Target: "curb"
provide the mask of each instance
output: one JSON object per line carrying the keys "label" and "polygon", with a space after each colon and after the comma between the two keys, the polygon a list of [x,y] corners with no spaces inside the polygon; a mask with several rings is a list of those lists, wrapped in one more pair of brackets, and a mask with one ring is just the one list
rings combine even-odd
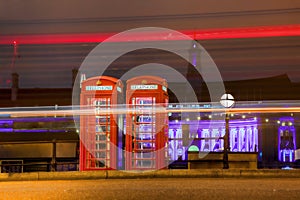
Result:
{"label": "curb", "polygon": [[41,172],[19,173],[0,173],[0,181],[27,181],[50,180],[80,180],[103,179],[137,179],[160,178],[300,178],[300,169],[287,170],[273,169],[250,170],[228,169],[225,170],[221,169],[197,169],[193,170],[185,169],[174,169],[170,170],[146,171],[126,171],[110,170],[88,171],[79,172],[81,171],[55,172]]}

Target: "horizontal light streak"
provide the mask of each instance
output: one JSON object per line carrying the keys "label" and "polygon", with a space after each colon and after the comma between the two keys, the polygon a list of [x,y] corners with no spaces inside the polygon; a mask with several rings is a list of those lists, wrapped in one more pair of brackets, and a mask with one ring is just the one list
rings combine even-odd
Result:
{"label": "horizontal light streak", "polygon": [[[266,26],[251,27],[212,29],[178,30],[182,33],[196,40],[207,40],[224,39],[247,38],[281,37],[294,36],[300,36],[300,24],[296,24],[292,25]],[[51,34],[41,34],[19,35],[0,35],[0,45],[13,45],[15,41],[19,45],[50,44],[61,44],[88,43],[97,43],[102,42],[114,35],[118,32],[111,33],[73,33]],[[122,37],[117,37],[119,38],[111,42],[131,42],[154,41],[179,40],[187,39],[177,35],[178,36],[171,35],[165,32],[144,32],[140,34],[134,34],[130,36]]]}
{"label": "horizontal light streak", "polygon": [[40,116],[38,117],[63,116],[71,116],[76,115],[74,116],[103,115],[128,114],[153,114],[176,113],[217,113],[215,114],[222,113],[246,114],[263,113],[300,113],[300,105],[295,107],[276,107],[254,108],[232,108],[228,109],[222,108],[174,108],[154,107],[151,109],[143,109],[121,108],[114,108],[97,110],[97,112],[93,109],[88,108],[69,110],[55,110],[21,111],[0,111],[0,115],[4,116],[4,115],[12,117],[35,117]]}

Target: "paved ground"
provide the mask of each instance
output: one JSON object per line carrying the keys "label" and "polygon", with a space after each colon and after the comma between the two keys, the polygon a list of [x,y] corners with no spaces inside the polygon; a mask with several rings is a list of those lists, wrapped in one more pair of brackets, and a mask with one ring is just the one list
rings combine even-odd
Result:
{"label": "paved ground", "polygon": [[296,178],[292,179],[230,179],[217,178],[203,179],[205,178],[197,179],[188,178],[182,179],[177,179],[173,178],[171,179],[112,179],[108,180],[104,179],[100,180],[73,180],[51,181],[28,181],[6,182],[0,182],[0,199],[36,199],[40,200],[47,199],[105,199],[109,200],[114,199],[137,199],[141,200],[172,199],[190,200],[195,199],[237,199],[241,200],[248,199],[262,200],[270,199],[274,200],[279,199],[300,199],[300,179]]}

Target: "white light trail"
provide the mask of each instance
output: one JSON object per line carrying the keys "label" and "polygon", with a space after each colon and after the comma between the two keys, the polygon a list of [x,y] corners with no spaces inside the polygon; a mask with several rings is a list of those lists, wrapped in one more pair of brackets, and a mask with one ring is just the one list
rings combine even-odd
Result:
{"label": "white light trail", "polygon": [[277,102],[272,103],[264,104],[239,104],[243,106],[239,106],[232,108],[224,108],[218,105],[210,104],[213,106],[209,108],[209,107],[198,104],[199,105],[191,104],[169,104],[167,108],[162,105],[157,104],[154,106],[146,107],[148,105],[143,105],[144,107],[140,108],[133,108],[129,106],[125,105],[113,105],[109,108],[103,108],[95,110],[95,108],[90,106],[81,106],[73,107],[75,106],[47,107],[25,107],[3,108],[0,109],[0,116],[19,117],[39,117],[62,116],[80,116],[101,114],[102,115],[129,114],[153,114],[176,113],[225,113],[238,114],[281,113],[300,113],[300,103],[293,103],[285,105]]}

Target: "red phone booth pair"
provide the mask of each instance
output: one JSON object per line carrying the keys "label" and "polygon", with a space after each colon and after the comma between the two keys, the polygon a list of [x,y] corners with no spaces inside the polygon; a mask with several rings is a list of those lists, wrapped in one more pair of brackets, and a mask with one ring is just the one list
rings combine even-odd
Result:
{"label": "red phone booth pair", "polygon": [[123,86],[122,81],[113,77],[103,76],[90,78],[82,82],[81,94],[80,99],[81,109],[85,111],[80,117],[80,171],[91,170],[116,169],[135,170],[146,170],[161,169],[166,167],[168,163],[168,155],[167,151],[168,147],[168,115],[164,108],[168,105],[167,80],[154,76],[140,76],[129,79],[126,83],[126,94],[124,99]]}

